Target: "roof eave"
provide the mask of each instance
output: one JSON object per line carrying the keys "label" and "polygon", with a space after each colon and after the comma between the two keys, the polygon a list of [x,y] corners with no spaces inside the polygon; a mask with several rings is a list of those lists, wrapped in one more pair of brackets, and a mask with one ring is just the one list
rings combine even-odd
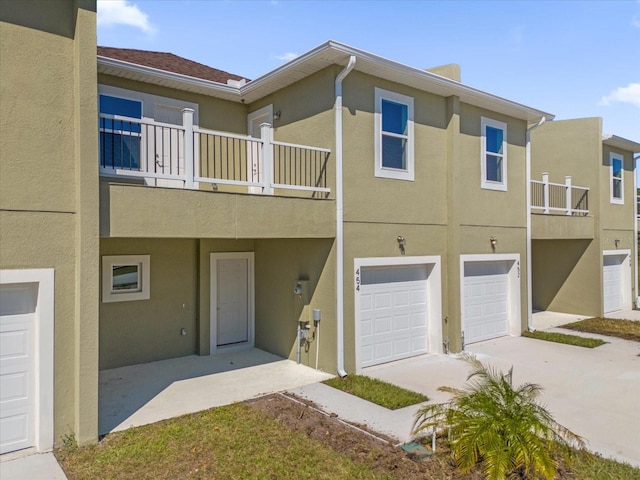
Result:
{"label": "roof eave", "polygon": [[227,85],[221,83],[146,66],[102,56],[97,56],[98,72],[127,78],[131,78],[148,83],[166,85],[208,95],[221,97],[235,101],[240,101],[240,91],[238,87]]}
{"label": "roof eave", "polygon": [[612,134],[604,134],[602,138],[603,144],[631,152],[635,154],[640,152],[640,143]]}

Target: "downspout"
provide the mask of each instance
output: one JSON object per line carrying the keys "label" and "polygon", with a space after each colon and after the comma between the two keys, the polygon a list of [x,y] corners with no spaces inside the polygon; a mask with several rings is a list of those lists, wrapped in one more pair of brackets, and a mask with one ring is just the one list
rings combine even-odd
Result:
{"label": "downspout", "polygon": [[344,255],[343,222],[343,155],[342,132],[342,82],[355,66],[357,58],[352,54],[347,65],[336,78],[335,83],[335,126],[336,174],[336,241],[337,257],[336,280],[337,287],[336,296],[337,354],[337,372],[340,377],[346,377],[347,373],[344,369]]}
{"label": "downspout", "polygon": [[546,117],[542,116],[539,122],[526,130],[526,146],[525,153],[526,175],[526,206],[527,212],[526,227],[527,245],[526,243],[527,269],[527,327],[528,331],[533,331],[532,312],[532,242],[531,219],[531,131],[545,123]]}
{"label": "downspout", "polygon": [[638,188],[637,179],[637,163],[640,159],[640,154],[634,156],[634,202],[634,255],[633,262],[635,275],[634,279],[635,291],[635,307],[640,309],[640,303],[638,281],[638,209],[637,186]]}

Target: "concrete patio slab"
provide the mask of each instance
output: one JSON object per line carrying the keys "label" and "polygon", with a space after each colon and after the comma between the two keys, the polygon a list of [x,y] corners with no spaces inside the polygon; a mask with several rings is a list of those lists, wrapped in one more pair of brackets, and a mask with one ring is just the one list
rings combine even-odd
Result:
{"label": "concrete patio slab", "polygon": [[629,320],[640,321],[640,310],[622,310],[620,311],[606,314],[605,316],[608,318],[619,319],[625,319]]}
{"label": "concrete patio slab", "polygon": [[0,462],[0,478],[3,480],[67,480],[66,476],[52,453],[34,454],[27,456],[4,461]]}
{"label": "concrete patio slab", "polygon": [[532,322],[534,330],[543,330],[565,324],[585,319],[591,317],[587,315],[579,315],[546,311],[540,311],[532,313]]}
{"label": "concrete patio slab", "polygon": [[245,400],[262,395],[322,381],[333,376],[257,349],[243,349],[211,356],[192,356],[108,370],[100,372],[99,387],[99,434],[104,434],[151,423],[185,414]]}
{"label": "concrete patio slab", "polygon": [[[640,343],[606,337],[610,343],[594,349],[590,349],[519,337],[503,337],[467,346],[467,351],[474,354],[481,360],[505,371],[514,366],[514,384],[529,382],[540,384],[544,389],[541,399],[558,422],[587,439],[588,449],[640,467],[640,412],[637,407],[640,393]],[[436,403],[450,398],[436,389],[440,386],[460,387],[464,385],[468,371],[466,364],[451,356],[427,355],[366,369],[365,374],[426,394]],[[343,412],[333,411],[341,416]]]}

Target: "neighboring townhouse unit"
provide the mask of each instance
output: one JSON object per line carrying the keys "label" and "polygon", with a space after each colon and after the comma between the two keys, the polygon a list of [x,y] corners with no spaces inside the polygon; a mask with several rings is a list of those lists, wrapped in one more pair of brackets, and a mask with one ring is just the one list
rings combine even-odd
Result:
{"label": "neighboring townhouse unit", "polygon": [[49,2],[25,1],[2,4],[0,11],[0,360],[0,453],[31,447],[47,451],[65,434],[73,432],[81,443],[96,440],[98,428],[98,339],[99,279],[97,114],[96,39],[95,1]]}
{"label": "neighboring townhouse unit", "polygon": [[[149,362],[254,347],[339,375],[420,354],[462,351],[465,345],[505,335],[518,335],[530,326],[530,293],[550,295],[529,282],[532,241],[534,270],[556,251],[543,242],[596,234],[596,221],[602,238],[627,228],[623,220],[563,217],[557,228],[551,216],[528,215],[529,173],[555,172],[551,166],[531,167],[531,131],[553,115],[461,84],[457,65],[419,70],[331,40],[257,79],[247,79],[167,53],[95,46],[95,1],[61,2],[24,1],[0,12],[2,143],[0,186],[0,278],[3,354],[28,347],[21,363],[2,357],[2,389],[13,394],[0,402],[2,428],[2,453],[32,446],[44,451],[70,433],[82,444],[98,439],[98,371]],[[626,170],[631,143],[615,138],[602,141],[604,163],[611,153],[622,155]],[[602,242],[596,249],[599,265],[608,260],[614,247]],[[600,189],[620,175],[618,166]],[[575,184],[597,188],[576,175]],[[623,194],[626,210],[631,189],[624,187]],[[620,234],[618,249],[630,249]]]}
{"label": "neighboring townhouse unit", "polygon": [[638,296],[637,277],[636,175],[634,153],[640,152],[640,144],[623,138],[602,134],[602,121],[599,117],[549,122],[534,131],[532,137],[532,182],[531,186],[532,206],[532,302],[535,309],[597,316],[633,307]]}

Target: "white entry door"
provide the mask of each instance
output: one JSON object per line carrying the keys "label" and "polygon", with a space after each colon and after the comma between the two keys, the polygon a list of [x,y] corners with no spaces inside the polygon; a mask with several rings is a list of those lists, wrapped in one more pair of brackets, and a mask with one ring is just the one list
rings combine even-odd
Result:
{"label": "white entry door", "polygon": [[36,367],[35,333],[37,285],[30,284],[18,284],[0,285],[0,454],[35,446],[36,401],[35,388]]}
{"label": "white entry door", "polygon": [[481,261],[464,263],[463,296],[463,309],[464,343],[468,344],[507,335],[508,329],[510,308],[509,287],[509,266],[507,261]]}
{"label": "white entry door", "polygon": [[428,343],[428,315],[427,286],[428,270],[427,265],[397,265],[398,266],[363,267],[361,274],[359,309],[359,329],[360,367],[366,367],[427,353]]}
{"label": "white entry door", "polygon": [[223,347],[246,345],[253,345],[253,326],[254,321],[253,306],[253,252],[241,252],[239,253],[227,253],[211,254],[211,345],[212,351],[218,348]]}

